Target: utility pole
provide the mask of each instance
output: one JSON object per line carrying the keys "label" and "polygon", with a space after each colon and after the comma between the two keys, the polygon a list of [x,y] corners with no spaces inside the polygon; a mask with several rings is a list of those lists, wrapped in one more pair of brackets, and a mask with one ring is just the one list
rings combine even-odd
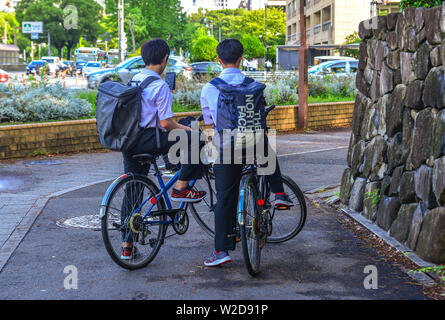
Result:
{"label": "utility pole", "polygon": [[265,60],[266,62],[268,58],[268,54],[267,39],[267,9],[268,3],[269,2],[265,1]]}
{"label": "utility pole", "polygon": [[118,0],[118,32],[119,52],[119,62],[122,62],[124,59],[124,52],[125,48],[124,43],[125,39],[124,30],[124,0]]}
{"label": "utility pole", "polygon": [[298,89],[299,99],[299,109],[298,114],[299,124],[300,128],[304,129],[307,127],[308,119],[308,52],[306,34],[305,4],[305,0],[300,0],[300,35],[299,58],[299,85]]}
{"label": "utility pole", "polygon": [[51,56],[52,52],[51,54],[51,42],[50,33],[48,29],[48,37],[47,35],[48,39],[48,56]]}

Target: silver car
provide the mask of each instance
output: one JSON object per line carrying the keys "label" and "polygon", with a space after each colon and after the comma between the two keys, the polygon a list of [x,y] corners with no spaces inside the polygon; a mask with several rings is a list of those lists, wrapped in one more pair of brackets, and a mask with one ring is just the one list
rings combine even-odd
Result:
{"label": "silver car", "polygon": [[[105,77],[110,76],[114,73],[118,73],[119,76],[123,83],[128,83],[132,78],[136,74],[140,72],[145,68],[145,63],[139,55],[138,57],[133,57],[124,61],[119,64],[114,68],[109,68],[94,72],[90,73],[87,78],[89,88],[96,88],[98,85]],[[165,72],[176,72],[177,74],[182,72],[186,77],[191,78],[192,74],[192,68],[179,59],[174,58],[170,56]]]}

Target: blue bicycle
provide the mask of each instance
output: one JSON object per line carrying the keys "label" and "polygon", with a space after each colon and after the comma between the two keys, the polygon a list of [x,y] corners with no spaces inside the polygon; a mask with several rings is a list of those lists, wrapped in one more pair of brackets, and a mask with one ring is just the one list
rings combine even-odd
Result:
{"label": "blue bicycle", "polygon": [[[115,180],[108,189],[102,201],[100,212],[102,235],[106,249],[113,261],[124,268],[132,270],[144,267],[154,259],[165,240],[168,226],[172,227],[176,234],[182,235],[187,231],[189,224],[188,211],[192,214],[197,222],[210,236],[214,236],[214,205],[216,201],[214,187],[214,178],[211,168],[207,167],[204,171],[203,178],[198,181],[190,181],[190,187],[206,191],[208,196],[199,203],[189,203],[181,202],[178,208],[173,208],[169,195],[169,191],[179,179],[180,170],[165,184],[163,180],[163,174],[156,162],[157,157],[150,154],[139,154],[132,156],[143,165],[153,167],[154,175],[157,179],[159,187],[149,178],[145,175],[135,174],[125,174]],[[130,259],[121,259],[123,241],[133,243],[133,253]]]}

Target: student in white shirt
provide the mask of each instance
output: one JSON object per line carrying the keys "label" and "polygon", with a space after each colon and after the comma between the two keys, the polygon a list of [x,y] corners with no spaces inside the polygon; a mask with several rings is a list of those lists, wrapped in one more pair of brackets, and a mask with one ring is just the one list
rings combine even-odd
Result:
{"label": "student in white shirt", "polygon": [[[216,266],[232,261],[227,251],[235,249],[235,237],[227,235],[234,234],[234,227],[236,223],[236,210],[238,202],[240,180],[243,164],[232,164],[214,163],[215,185],[217,195],[217,202],[215,210],[215,247],[211,254],[204,262],[205,266]],[[224,69],[218,77],[230,85],[238,85],[244,82],[245,76],[239,69],[240,64],[243,56],[243,46],[237,39],[225,39],[218,45],[217,49],[218,59]],[[217,124],[219,90],[209,82],[202,89],[200,101],[205,124]],[[276,159],[276,169],[273,175],[266,177],[276,197],[274,205],[277,207],[289,207],[293,206],[292,202],[284,191],[278,162]]]}

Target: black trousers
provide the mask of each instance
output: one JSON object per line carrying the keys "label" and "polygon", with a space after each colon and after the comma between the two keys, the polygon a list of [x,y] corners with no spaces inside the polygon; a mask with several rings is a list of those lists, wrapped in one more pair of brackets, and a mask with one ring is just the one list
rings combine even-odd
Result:
{"label": "black trousers", "polygon": [[[236,216],[239,197],[239,193],[241,174],[244,165],[240,164],[215,164],[214,168],[217,203],[215,209],[215,251],[224,251],[235,250],[236,244],[236,238],[227,236],[234,233],[234,228],[236,224]],[[276,169],[274,173],[266,178],[270,185],[273,193],[284,192],[278,161],[276,159]]]}

